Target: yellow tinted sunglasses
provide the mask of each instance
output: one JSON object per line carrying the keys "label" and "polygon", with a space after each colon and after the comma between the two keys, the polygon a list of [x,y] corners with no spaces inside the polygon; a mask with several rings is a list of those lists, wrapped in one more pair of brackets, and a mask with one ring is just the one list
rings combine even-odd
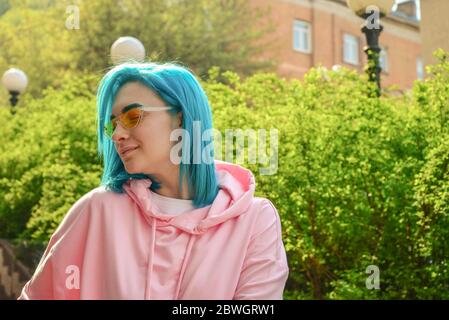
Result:
{"label": "yellow tinted sunglasses", "polygon": [[168,110],[172,108],[171,106],[159,106],[155,107],[151,106],[144,106],[140,104],[134,103],[123,108],[122,112],[123,113],[116,117],[111,115],[110,121],[106,122],[104,126],[104,132],[107,137],[111,138],[116,128],[118,121],[124,128],[128,129],[135,128],[140,122],[144,112],[148,112]]}

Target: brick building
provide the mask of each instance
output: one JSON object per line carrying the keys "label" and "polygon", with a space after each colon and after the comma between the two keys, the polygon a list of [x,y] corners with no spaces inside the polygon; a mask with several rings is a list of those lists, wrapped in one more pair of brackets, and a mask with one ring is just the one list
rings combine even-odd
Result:
{"label": "brick building", "polygon": [[[282,76],[289,78],[301,78],[308,69],[319,64],[331,68],[335,65],[341,65],[363,72],[366,58],[363,48],[366,44],[365,35],[361,33],[360,28],[363,20],[354,14],[347,6],[345,0],[252,0],[252,5],[261,6],[269,8],[271,20],[276,30],[271,34],[266,36],[263,40],[273,45],[261,55],[266,59],[276,59],[278,63],[277,72]],[[381,34],[380,41],[383,50],[381,54],[382,74],[382,86],[398,85],[398,89],[409,89],[415,80],[423,77],[423,64],[420,26],[414,1],[407,1],[397,6],[397,10],[381,20],[384,30]]]}
{"label": "brick building", "polygon": [[421,24],[421,29],[423,49],[424,64],[432,64],[436,62],[432,54],[436,49],[441,48],[449,52],[449,21],[448,17],[449,13],[449,0],[421,0],[421,13],[422,17]]}

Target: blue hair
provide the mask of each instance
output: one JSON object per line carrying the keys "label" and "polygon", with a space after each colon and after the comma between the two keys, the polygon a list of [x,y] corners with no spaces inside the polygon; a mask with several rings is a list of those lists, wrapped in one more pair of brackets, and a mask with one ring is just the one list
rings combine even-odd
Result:
{"label": "blue hair", "polygon": [[[182,111],[182,128],[189,133],[190,139],[186,139],[183,131],[182,144],[182,150],[193,150],[194,142],[193,122],[199,120],[201,131],[201,136],[195,141],[202,151],[206,146],[206,142],[201,139],[203,132],[212,128],[212,116],[207,96],[198,81],[189,69],[174,63],[124,63],[113,68],[102,78],[97,93],[98,155],[101,160],[103,156],[103,172],[100,184],[113,192],[124,193],[123,184],[129,179],[151,179],[152,183],[150,189],[154,191],[160,188],[161,184],[150,174],[128,174],[115,148],[113,141],[104,135],[104,129],[105,119],[109,119],[116,95],[121,87],[128,82],[139,82],[145,85],[154,92],[169,105],[173,107],[169,112],[175,114]],[[183,178],[186,175],[189,194],[193,197],[193,203],[196,208],[207,206],[213,202],[219,189],[215,170],[213,140],[207,147],[211,161],[194,163],[193,158],[193,152],[183,152],[180,164],[179,185],[181,191]]]}

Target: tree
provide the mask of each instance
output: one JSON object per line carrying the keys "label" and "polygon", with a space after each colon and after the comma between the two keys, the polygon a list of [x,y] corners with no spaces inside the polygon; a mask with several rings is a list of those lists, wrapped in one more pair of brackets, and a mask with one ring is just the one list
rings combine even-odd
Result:
{"label": "tree", "polygon": [[[49,86],[59,87],[69,75],[75,73],[76,62],[73,58],[73,49],[70,32],[64,26],[64,17],[57,8],[53,7],[43,10],[32,9],[21,6],[13,7],[0,17],[0,65],[2,74],[7,68],[14,67],[19,68],[25,72],[29,80],[29,85],[26,92],[36,97],[41,96],[43,90]],[[1,101],[6,104],[6,100]]]}
{"label": "tree", "polygon": [[[252,9],[245,0],[217,1],[195,0],[151,0],[122,0],[118,1],[102,0],[78,1],[80,29],[67,29],[66,20],[71,18],[74,12],[67,11],[67,3],[50,0],[10,0],[8,4],[10,8],[0,19],[0,67],[2,71],[10,67],[18,67],[28,75],[29,81],[28,93],[35,97],[40,97],[44,88],[50,87],[60,87],[67,77],[80,72],[102,74],[112,65],[109,57],[111,44],[119,37],[127,35],[137,37],[144,43],[150,60],[177,61],[192,68],[202,77],[210,67],[215,66],[245,74],[272,67],[273,63],[256,61],[255,57],[267,44],[255,41],[272,28],[269,23],[264,27],[259,27],[258,21],[265,17],[266,10]],[[0,99],[3,105],[7,105],[7,93],[1,92]]]}
{"label": "tree", "polygon": [[113,5],[107,0],[95,0],[91,1],[83,1],[80,6],[81,18],[80,30],[76,32],[76,51],[79,68],[97,71],[101,71],[108,67],[110,63],[108,58],[110,47],[117,38],[124,35],[133,36],[141,40],[146,48],[150,59],[155,59],[163,61],[178,61],[192,68],[200,75],[205,75],[208,69],[213,66],[218,66],[226,70],[231,70],[246,74],[262,68],[270,67],[271,63],[263,62],[257,62],[254,58],[262,48],[262,44],[255,45],[255,41],[270,30],[270,26],[256,31],[258,19],[265,18],[267,12],[260,9],[252,9],[246,0],[216,1],[196,0],[180,0],[176,1],[158,0],[147,1],[141,0],[122,0]]}

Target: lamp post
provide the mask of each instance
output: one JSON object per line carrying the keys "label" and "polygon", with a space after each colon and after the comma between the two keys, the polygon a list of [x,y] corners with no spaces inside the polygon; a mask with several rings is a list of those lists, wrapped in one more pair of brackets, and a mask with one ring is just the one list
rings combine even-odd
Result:
{"label": "lamp post", "polygon": [[142,62],[145,57],[145,49],[141,41],[136,38],[128,36],[118,38],[112,45],[110,50],[111,54],[111,58],[114,64],[119,64],[128,61],[135,61]]}
{"label": "lamp post", "polygon": [[379,61],[379,57],[381,50],[379,43],[379,37],[384,27],[380,23],[380,18],[384,16],[391,11],[391,9],[395,2],[395,0],[346,0],[348,7],[354,11],[356,15],[363,18],[365,20],[361,27],[361,31],[365,34],[366,38],[367,46],[363,47],[368,59],[368,65],[365,67],[370,81],[375,82],[377,87],[376,94],[379,97],[381,92],[380,75],[381,69]]}
{"label": "lamp post", "polygon": [[10,100],[11,104],[11,112],[14,116],[15,110],[14,108],[18,101],[18,97],[20,93],[24,92],[26,88],[28,83],[28,79],[25,73],[17,68],[11,68],[5,72],[2,77],[2,82],[5,87],[9,92],[11,96]]}

